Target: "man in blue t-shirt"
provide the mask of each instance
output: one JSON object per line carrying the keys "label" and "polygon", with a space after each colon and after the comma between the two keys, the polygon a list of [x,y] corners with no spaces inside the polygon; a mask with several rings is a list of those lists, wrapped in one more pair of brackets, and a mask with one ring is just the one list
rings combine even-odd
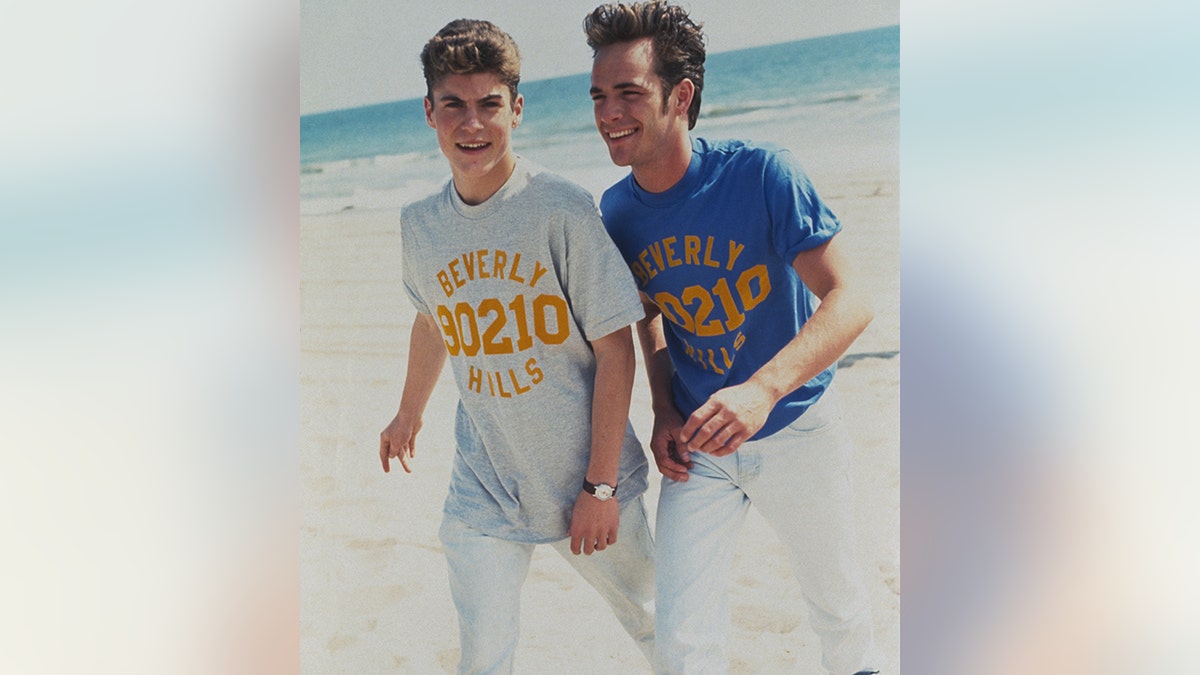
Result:
{"label": "man in blue t-shirt", "polygon": [[632,172],[605,192],[600,205],[607,229],[634,274],[648,311],[639,328],[656,416],[650,445],[663,478],[657,517],[656,644],[663,672],[724,672],[727,668],[728,582],[737,533],[752,501],[786,546],[821,642],[824,666],[833,675],[876,673],[870,605],[857,562],[848,444],[830,388],[836,361],[873,318],[869,300],[852,282],[836,234],[841,228],[789,151],[746,142],[691,139],[703,88],[705,48],[700,27],[679,7],[660,2],[602,5],[585,18],[584,29],[594,53],[591,86],[596,124],[614,163]]}

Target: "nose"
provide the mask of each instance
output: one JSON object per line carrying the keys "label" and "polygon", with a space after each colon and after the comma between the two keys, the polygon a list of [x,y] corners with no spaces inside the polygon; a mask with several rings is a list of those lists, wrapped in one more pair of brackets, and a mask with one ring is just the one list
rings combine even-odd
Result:
{"label": "nose", "polygon": [[596,101],[594,113],[597,121],[601,123],[610,123],[616,121],[621,117],[623,112],[617,101],[614,101],[612,97],[607,97]]}
{"label": "nose", "polygon": [[473,131],[481,130],[484,126],[480,118],[479,112],[471,106],[467,111],[463,120],[463,127],[468,130]]}

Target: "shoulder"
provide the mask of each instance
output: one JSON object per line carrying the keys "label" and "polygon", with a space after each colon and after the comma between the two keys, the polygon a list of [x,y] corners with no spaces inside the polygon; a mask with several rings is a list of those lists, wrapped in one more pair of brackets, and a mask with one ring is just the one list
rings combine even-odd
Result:
{"label": "shoulder", "polygon": [[739,139],[710,140],[698,137],[695,144],[696,151],[708,158],[738,166],[767,166],[780,163],[789,164],[795,163],[795,159],[791,152],[782,146],[773,143]]}
{"label": "shoulder", "polygon": [[811,182],[794,153],[785,147],[773,143],[738,140],[722,142],[714,148],[714,153],[723,158],[720,162],[714,162],[713,172],[730,177],[738,181],[751,181],[769,191],[775,188],[790,190],[800,185],[804,189],[810,189]]}
{"label": "shoulder", "polygon": [[627,174],[625,177],[615,183],[604,191],[600,200],[600,206],[603,213],[607,214],[611,208],[624,203],[634,198],[633,179],[631,174]]}
{"label": "shoulder", "polygon": [[426,195],[417,198],[401,206],[401,222],[416,222],[428,217],[435,212],[445,195],[446,191],[453,182],[448,180],[435,191]]}
{"label": "shoulder", "polygon": [[580,185],[529,160],[523,160],[517,169],[525,173],[528,193],[540,199],[549,200],[554,204],[570,209],[585,207],[591,210],[595,210],[595,198],[591,193]]}

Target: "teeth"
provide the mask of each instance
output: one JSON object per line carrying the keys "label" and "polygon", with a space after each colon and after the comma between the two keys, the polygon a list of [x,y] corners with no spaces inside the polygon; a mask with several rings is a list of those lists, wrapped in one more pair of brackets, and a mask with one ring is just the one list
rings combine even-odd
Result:
{"label": "teeth", "polygon": [[466,143],[461,143],[460,146],[466,149],[478,149],[486,147],[487,143],[476,143],[472,144]]}
{"label": "teeth", "polygon": [[625,137],[630,135],[635,132],[635,129],[622,130],[624,131],[613,132],[609,133],[609,138],[613,139],[617,139]]}

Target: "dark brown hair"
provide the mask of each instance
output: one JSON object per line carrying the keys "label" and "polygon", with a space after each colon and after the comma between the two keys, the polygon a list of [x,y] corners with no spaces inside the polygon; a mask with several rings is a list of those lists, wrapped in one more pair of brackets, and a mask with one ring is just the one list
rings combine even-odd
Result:
{"label": "dark brown hair", "polygon": [[427,97],[431,98],[434,87],[444,76],[452,74],[495,73],[510,90],[511,100],[515,103],[520,76],[520,55],[516,44],[512,37],[487,20],[457,19],[447,24],[432,38],[423,47],[420,57],[427,88]]}
{"label": "dark brown hair", "polygon": [[694,127],[699,114],[705,69],[704,65],[706,54],[702,23],[694,22],[683,8],[656,0],[651,2],[623,3],[611,3],[599,6],[586,16],[583,23],[588,45],[593,48],[593,53],[606,46],[648,38],[652,38],[655,73],[663,84],[663,103],[665,108],[671,90],[685,78],[691,80],[695,87],[695,93],[688,111],[689,129]]}

